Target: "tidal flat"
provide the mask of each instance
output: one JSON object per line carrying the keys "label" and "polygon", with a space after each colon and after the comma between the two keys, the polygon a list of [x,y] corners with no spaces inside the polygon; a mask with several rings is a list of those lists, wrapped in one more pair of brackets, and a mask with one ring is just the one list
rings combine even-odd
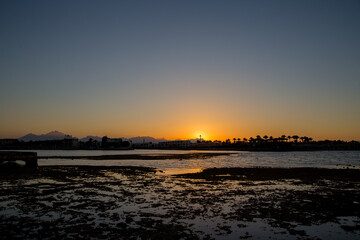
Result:
{"label": "tidal flat", "polygon": [[356,169],[280,168],[218,168],[206,169],[199,173],[176,175],[167,175],[154,168],[119,166],[40,166],[34,170],[20,168],[15,171],[8,171],[2,168],[0,186],[0,225],[1,239],[162,239],[360,239],[360,170]]}

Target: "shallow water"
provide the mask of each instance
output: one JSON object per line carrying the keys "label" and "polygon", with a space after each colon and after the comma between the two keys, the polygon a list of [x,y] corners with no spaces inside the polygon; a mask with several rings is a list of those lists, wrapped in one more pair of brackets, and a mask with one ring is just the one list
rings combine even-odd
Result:
{"label": "shallow water", "polygon": [[[60,159],[39,159],[39,165],[87,165],[110,166],[136,166],[153,167],[162,170],[166,173],[171,174],[190,172],[194,172],[194,169],[212,168],[216,167],[220,168],[225,167],[250,167],[254,166],[277,167],[313,167],[336,168],[353,167],[360,168],[360,151],[328,151],[306,152],[244,152],[228,151],[232,155],[214,157],[201,159],[171,160],[93,160],[82,160]],[[44,151],[38,151],[38,156],[54,156],[58,155],[62,156],[83,155],[136,154],[169,154],[194,152],[195,151],[155,150],[135,150],[133,151]]]}
{"label": "shallow water", "polygon": [[335,168],[360,168],[360,151],[313,151],[291,152],[257,152],[235,151],[211,151],[177,150],[140,150],[118,151],[86,150],[35,150],[39,156],[85,156],[108,155],[137,154],[180,154],[196,152],[224,152],[233,153],[230,155],[207,158],[193,159],[151,160],[94,160],[78,159],[74,160],[70,159],[38,159],[39,166],[56,165],[78,165],[101,166],[140,166],[156,168],[163,171],[167,174],[171,174],[192,172],[206,168],[241,167],[252,167],[256,166],[267,167],[312,167]]}

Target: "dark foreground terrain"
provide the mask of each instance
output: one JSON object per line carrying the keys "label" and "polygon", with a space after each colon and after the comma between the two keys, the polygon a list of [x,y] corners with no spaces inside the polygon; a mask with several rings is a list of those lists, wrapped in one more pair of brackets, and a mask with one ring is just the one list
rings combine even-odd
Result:
{"label": "dark foreground terrain", "polygon": [[352,169],[337,170],[305,168],[282,169],[276,168],[241,168],[207,169],[200,173],[169,176],[150,168],[132,167],[50,166],[34,170],[6,168],[0,169],[0,239],[151,239],[360,239],[360,170]]}

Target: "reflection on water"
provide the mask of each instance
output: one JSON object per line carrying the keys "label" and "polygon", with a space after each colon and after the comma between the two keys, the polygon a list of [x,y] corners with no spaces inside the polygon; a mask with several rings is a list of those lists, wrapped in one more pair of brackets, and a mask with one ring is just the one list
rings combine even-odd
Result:
{"label": "reflection on water", "polygon": [[197,173],[202,171],[202,169],[198,169],[184,168],[185,169],[179,168],[168,168],[163,171],[162,172],[167,175],[173,175],[189,173]]}
{"label": "reflection on water", "polygon": [[[230,151],[231,155],[197,159],[172,160],[82,160],[60,159],[38,159],[39,165],[78,165],[101,166],[141,166],[157,168],[167,172],[181,172],[193,169],[200,169],[218,167],[251,167],[255,166],[276,167],[314,167],[337,168],[351,167],[352,168],[359,168],[360,164],[360,151],[329,151],[307,152],[238,152]],[[160,150],[136,150],[132,151],[38,151],[38,156],[63,156],[82,155],[125,154],[133,153],[134,154],[170,154],[194,152],[194,151]]]}
{"label": "reflection on water", "polygon": [[[38,154],[38,156],[88,156],[111,155],[133,155],[140,154],[145,155],[149,154],[153,155],[164,154],[180,154],[196,152],[223,152],[221,151],[209,151],[187,150],[168,150],[148,149],[138,149],[134,150],[18,150],[21,151],[25,151],[32,152],[36,151]],[[232,152],[236,153],[236,151],[229,151],[227,152]]]}

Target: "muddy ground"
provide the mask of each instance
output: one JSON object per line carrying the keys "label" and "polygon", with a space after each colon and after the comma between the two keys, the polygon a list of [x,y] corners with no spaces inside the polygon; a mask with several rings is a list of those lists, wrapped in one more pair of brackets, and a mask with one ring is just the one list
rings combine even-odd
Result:
{"label": "muddy ground", "polygon": [[0,169],[0,239],[133,239],[360,239],[360,170],[299,168],[290,169],[268,168],[241,168],[207,169],[201,173],[172,176],[163,174],[155,169],[138,167],[42,166],[33,171],[23,168],[15,169]]}

